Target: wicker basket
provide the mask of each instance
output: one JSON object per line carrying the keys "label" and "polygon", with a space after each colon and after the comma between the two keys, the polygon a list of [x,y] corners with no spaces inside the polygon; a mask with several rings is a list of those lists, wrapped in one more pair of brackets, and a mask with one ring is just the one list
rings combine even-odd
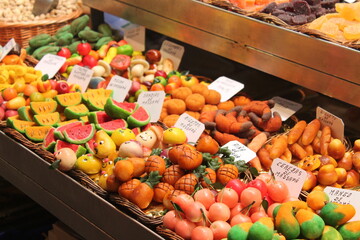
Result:
{"label": "wicker basket", "polygon": [[44,20],[27,22],[13,23],[0,22],[0,45],[5,45],[12,37],[19,44],[24,48],[28,46],[28,42],[32,37],[42,33],[46,33],[51,35],[55,34],[57,30],[63,26],[68,24],[72,22],[72,20],[80,16],[83,12],[82,8],[80,5],[77,10],[68,15],[55,18],[49,18]]}

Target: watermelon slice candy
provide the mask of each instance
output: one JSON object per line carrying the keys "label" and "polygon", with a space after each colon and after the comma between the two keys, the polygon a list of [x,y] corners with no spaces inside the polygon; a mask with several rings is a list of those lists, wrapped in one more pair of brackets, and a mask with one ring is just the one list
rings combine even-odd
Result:
{"label": "watermelon slice candy", "polygon": [[142,127],[146,125],[150,122],[150,116],[146,109],[143,107],[141,106],[137,108],[134,113],[131,114],[127,119],[127,121],[130,127]]}
{"label": "watermelon slice candy", "polygon": [[92,123],[97,124],[112,121],[110,120],[114,120],[108,115],[107,115],[105,111],[98,111],[94,112],[90,112],[88,115],[89,122]]}
{"label": "watermelon slice candy", "polygon": [[83,122],[82,121],[78,121],[76,122],[68,123],[68,124],[61,126],[55,129],[54,133],[55,137],[56,138],[62,140],[64,140],[64,137],[62,132],[69,128],[70,128],[83,125]]}
{"label": "watermelon slice candy", "polygon": [[98,130],[103,130],[109,135],[110,135],[116,130],[120,128],[127,128],[128,124],[127,123],[124,119],[117,119],[108,122],[100,123],[95,125]]}
{"label": "watermelon slice candy", "polygon": [[133,128],[131,129],[135,135],[136,137],[140,132],[141,134],[141,128],[139,127],[135,127],[137,128]]}
{"label": "watermelon slice candy", "polygon": [[56,144],[56,140],[54,134],[54,132],[56,128],[51,128],[47,133],[45,136],[44,141],[43,139],[42,147],[48,151],[53,152],[54,148]]}
{"label": "watermelon slice candy", "polygon": [[85,143],[85,147],[86,147],[88,153],[93,154],[95,154],[95,147],[94,145],[95,141],[95,137],[89,140],[89,141]]}
{"label": "watermelon slice candy", "polygon": [[69,148],[73,150],[76,154],[76,156],[77,158],[85,154],[87,150],[83,146],[66,142],[61,140],[56,140],[56,142],[54,152],[56,152],[61,149],[64,148]]}
{"label": "watermelon slice candy", "polygon": [[70,143],[77,144],[84,144],[92,138],[93,138],[94,135],[96,131],[94,124],[89,124],[87,125],[78,126],[70,128],[69,128],[65,130],[62,132],[66,141]]}
{"label": "watermelon slice candy", "polygon": [[125,119],[129,117],[139,106],[137,103],[119,102],[118,102],[111,98],[108,98],[104,107],[105,112],[111,117],[114,119]]}

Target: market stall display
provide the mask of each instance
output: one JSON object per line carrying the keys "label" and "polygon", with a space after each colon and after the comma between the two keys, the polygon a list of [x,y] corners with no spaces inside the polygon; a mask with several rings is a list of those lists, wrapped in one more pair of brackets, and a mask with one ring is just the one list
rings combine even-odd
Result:
{"label": "market stall display", "polygon": [[[325,186],[342,187],[355,190],[359,184],[357,144],[345,143],[332,137],[330,127],[321,127],[320,121],[316,119],[308,123],[300,120],[294,124],[290,130],[283,127],[280,115],[272,110],[275,102],[254,100],[244,94],[236,96],[225,102],[220,102],[221,94],[208,88],[209,81],[201,81],[199,77],[175,70],[169,59],[162,59],[159,51],[154,49],[143,52],[136,52],[126,41],[112,38],[109,27],[104,25],[95,32],[87,26],[89,19],[84,15],[61,29],[55,43],[60,46],[50,45],[53,41],[53,35],[34,35],[28,52],[36,55],[37,61],[49,53],[67,58],[59,74],[66,79],[71,72],[70,65],[85,66],[94,70],[88,90],[62,80],[48,79],[40,72],[24,64],[25,56],[18,56],[22,61],[3,61],[1,106],[3,110],[1,127],[4,132],[41,156],[53,167],[65,172],[84,186],[121,209],[128,211],[145,224],[157,228],[158,232],[172,239],[198,239],[206,236],[210,239],[237,238],[239,233],[245,239],[258,239],[260,231],[265,231],[264,239],[273,239],[275,229],[287,238],[295,238],[301,235],[310,239],[333,234],[354,239],[358,237],[357,222],[346,223],[356,214],[353,205],[323,204],[319,215],[313,212],[317,198],[328,199],[327,195],[315,194]],[[298,196],[289,196],[288,187],[283,181],[274,180],[271,174],[263,173],[258,177],[260,171],[268,171],[273,160],[279,158],[308,171],[308,186],[301,196],[303,201],[297,200]],[[136,101],[140,94],[147,91],[164,91],[169,95],[164,99],[160,122],[150,123],[151,114]],[[185,131],[174,126],[183,112],[205,124],[206,128],[198,141],[189,143]],[[113,100],[113,91],[106,88],[114,75],[120,75],[132,80],[132,88],[124,102]],[[256,154],[246,161],[235,158],[232,151],[224,145],[235,140]],[[94,44],[79,42],[75,44],[72,51],[64,46],[77,42],[75,35]],[[343,217],[334,219],[331,215],[338,211],[344,212]],[[317,181],[322,185],[312,191]],[[298,211],[293,215],[289,213],[294,207]],[[71,57],[75,59],[73,64],[69,64]],[[96,36],[90,40],[87,35]],[[178,234],[166,230],[164,226]],[[253,222],[248,225],[241,222]]]}

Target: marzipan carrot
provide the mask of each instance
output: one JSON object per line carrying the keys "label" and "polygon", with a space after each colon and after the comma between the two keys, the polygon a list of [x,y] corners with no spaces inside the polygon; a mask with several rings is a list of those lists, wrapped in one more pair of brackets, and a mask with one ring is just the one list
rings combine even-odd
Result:
{"label": "marzipan carrot", "polygon": [[305,151],[307,152],[307,156],[310,156],[314,154],[314,151],[312,145],[308,145],[304,147]]}
{"label": "marzipan carrot", "polygon": [[320,139],[319,137],[315,137],[312,143],[311,144],[312,147],[315,153],[320,153],[321,149],[320,144]]}
{"label": "marzipan carrot", "polygon": [[328,148],[329,144],[331,141],[331,128],[328,126],[324,126],[322,130],[322,133],[320,139],[320,153],[323,155],[328,155]]}
{"label": "marzipan carrot", "polygon": [[255,168],[259,171],[260,171],[262,170],[261,163],[258,157],[256,157],[251,160],[249,162],[250,165]]}
{"label": "marzipan carrot", "polygon": [[297,143],[293,143],[295,144],[290,145],[289,150],[290,148],[291,153],[296,157],[301,160],[302,159],[306,157],[307,155],[307,153],[305,149],[298,144]]}
{"label": "marzipan carrot", "polygon": [[289,145],[296,143],[303,133],[304,130],[307,125],[306,121],[302,120],[295,124],[295,125],[290,131],[288,135],[288,144],[291,144]]}
{"label": "marzipan carrot", "polygon": [[270,153],[264,148],[261,148],[257,153],[257,155],[264,170],[267,171],[269,170],[271,166],[273,161],[270,157]]}
{"label": "marzipan carrot", "polygon": [[248,148],[256,153],[265,143],[267,140],[267,135],[263,132],[262,132],[252,139],[250,143],[247,146]]}
{"label": "marzipan carrot", "polygon": [[290,148],[286,148],[284,153],[280,156],[280,160],[281,159],[285,161],[290,163],[292,160],[292,154],[290,150],[288,149]]}
{"label": "marzipan carrot", "polygon": [[276,138],[270,151],[270,158],[272,159],[279,158],[285,151],[287,147],[287,137],[283,135]]}
{"label": "marzipan carrot", "polygon": [[302,135],[302,136],[301,140],[303,145],[307,145],[311,144],[311,143],[317,135],[319,130],[320,130],[321,124],[320,120],[318,119],[314,119],[306,126]]}

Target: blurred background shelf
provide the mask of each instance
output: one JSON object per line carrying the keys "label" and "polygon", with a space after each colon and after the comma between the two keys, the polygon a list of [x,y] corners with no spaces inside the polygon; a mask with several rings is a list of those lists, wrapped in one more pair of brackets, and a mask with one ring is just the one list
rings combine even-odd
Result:
{"label": "blurred background shelf", "polygon": [[105,12],[125,19],[167,36],[254,68],[299,85],[345,102],[360,107],[360,70],[358,64],[360,57],[359,51],[293,31],[221,9],[193,0],[184,0],[177,2],[162,0],[153,1],[141,0],[83,0],[84,4],[91,8],[95,22],[99,22],[101,18],[101,13]]}

